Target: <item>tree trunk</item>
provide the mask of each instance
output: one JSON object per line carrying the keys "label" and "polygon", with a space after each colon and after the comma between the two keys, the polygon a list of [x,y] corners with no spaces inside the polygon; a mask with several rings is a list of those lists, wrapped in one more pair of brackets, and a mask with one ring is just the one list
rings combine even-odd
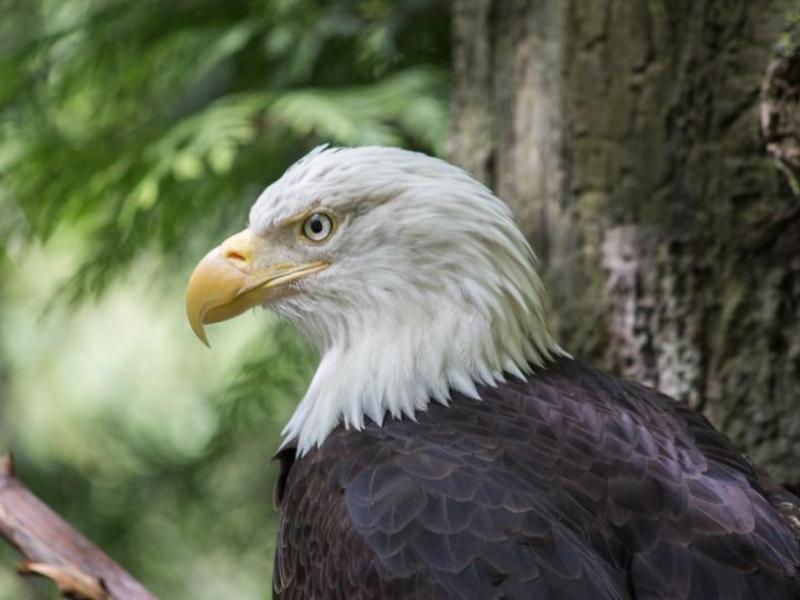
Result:
{"label": "tree trunk", "polygon": [[538,254],[551,297],[554,329],[565,348],[623,376],[652,385],[701,409],[744,451],[781,481],[800,481],[800,204],[759,134],[761,86],[787,18],[786,0],[456,0],[454,7],[455,88],[451,158],[487,182],[511,206]]}

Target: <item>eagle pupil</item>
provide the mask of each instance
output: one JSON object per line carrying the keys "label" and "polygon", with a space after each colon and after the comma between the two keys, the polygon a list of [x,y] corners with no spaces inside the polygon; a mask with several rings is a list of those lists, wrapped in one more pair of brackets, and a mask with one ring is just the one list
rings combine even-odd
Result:
{"label": "eagle pupil", "polygon": [[323,224],[321,220],[318,216],[313,216],[310,224],[310,228],[313,233],[318,234],[322,232],[323,228]]}

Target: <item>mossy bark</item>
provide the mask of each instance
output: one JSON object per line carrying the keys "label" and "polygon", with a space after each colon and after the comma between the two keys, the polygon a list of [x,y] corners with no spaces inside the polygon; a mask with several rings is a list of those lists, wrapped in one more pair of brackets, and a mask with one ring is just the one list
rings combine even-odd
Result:
{"label": "mossy bark", "polygon": [[780,480],[800,482],[800,202],[767,147],[759,129],[765,77],[787,23],[788,2],[775,0],[530,0],[457,0],[454,5],[455,87],[451,157],[491,185],[510,204],[539,255],[551,296],[553,323],[566,349],[627,377],[648,383],[701,409],[745,451]]}

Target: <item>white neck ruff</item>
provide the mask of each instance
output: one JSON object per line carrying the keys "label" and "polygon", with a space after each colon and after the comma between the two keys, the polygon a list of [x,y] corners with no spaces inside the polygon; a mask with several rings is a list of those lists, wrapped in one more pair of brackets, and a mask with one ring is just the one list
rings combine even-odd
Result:
{"label": "white neck ruff", "polygon": [[[411,302],[391,305],[395,311],[363,310],[355,322],[340,321],[338,331],[330,332],[330,345],[321,350],[321,361],[308,389],[283,431],[285,444],[296,440],[300,456],[322,443],[339,423],[348,428],[362,429],[367,418],[381,425],[386,417],[414,419],[416,411],[425,411],[432,400],[447,405],[453,390],[479,400],[476,384],[495,385],[504,380],[504,373],[525,379],[533,366],[540,366],[554,355],[563,353],[545,329],[537,294],[535,304],[523,311],[510,296],[499,295],[496,310],[482,310],[470,303],[449,301],[445,291],[421,293]],[[319,323],[309,322],[306,314],[303,322],[292,321],[312,339]],[[318,321],[327,320],[320,314]]]}

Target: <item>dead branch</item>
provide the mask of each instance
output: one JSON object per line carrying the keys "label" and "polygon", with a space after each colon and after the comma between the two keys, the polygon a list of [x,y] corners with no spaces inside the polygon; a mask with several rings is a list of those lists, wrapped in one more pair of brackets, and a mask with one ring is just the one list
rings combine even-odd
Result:
{"label": "dead branch", "polygon": [[53,581],[65,597],[89,600],[156,600],[143,586],[80,533],[72,527],[32,493],[14,477],[12,456],[6,455],[0,459],[0,535],[26,558],[19,567],[19,573],[43,576]]}

